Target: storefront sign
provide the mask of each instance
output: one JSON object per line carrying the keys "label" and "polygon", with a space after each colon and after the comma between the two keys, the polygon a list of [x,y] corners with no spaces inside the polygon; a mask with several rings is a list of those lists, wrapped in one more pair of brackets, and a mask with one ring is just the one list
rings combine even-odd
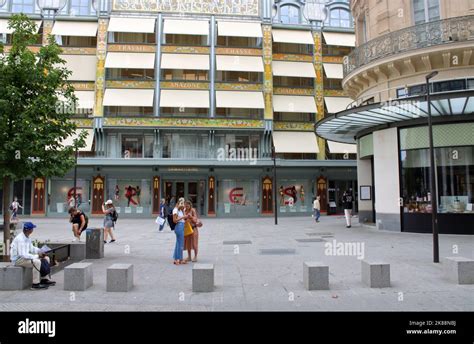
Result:
{"label": "storefront sign", "polygon": [[218,14],[219,15],[234,15],[259,16],[259,0],[114,0],[112,11],[127,11],[150,12],[177,13]]}
{"label": "storefront sign", "polygon": [[201,171],[197,168],[168,168],[167,171],[170,172],[198,172]]}

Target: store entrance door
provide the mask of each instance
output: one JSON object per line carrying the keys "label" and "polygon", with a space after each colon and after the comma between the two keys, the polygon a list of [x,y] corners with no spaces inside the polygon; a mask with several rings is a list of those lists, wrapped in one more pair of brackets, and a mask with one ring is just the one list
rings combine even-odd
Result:
{"label": "store entrance door", "polygon": [[174,196],[176,202],[180,197],[184,197],[187,200],[191,201],[193,205],[196,209],[200,215],[204,214],[205,208],[204,210],[205,204],[204,205],[205,195],[205,180],[191,181],[180,181],[166,180],[164,183],[164,196],[167,202]]}
{"label": "store entrance door", "polygon": [[354,214],[357,213],[357,196],[355,192],[356,188],[356,182],[352,181],[331,180],[329,181],[328,196],[328,203],[329,207],[328,211],[328,215],[344,214],[342,199],[344,192],[351,189],[354,200],[353,209],[352,213]]}

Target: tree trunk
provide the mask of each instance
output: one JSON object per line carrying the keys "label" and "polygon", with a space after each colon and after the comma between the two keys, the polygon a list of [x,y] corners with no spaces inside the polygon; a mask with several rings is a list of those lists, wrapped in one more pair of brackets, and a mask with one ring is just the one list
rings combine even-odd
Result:
{"label": "tree trunk", "polygon": [[3,220],[4,225],[3,229],[4,235],[4,250],[3,261],[9,261],[10,256],[5,253],[9,252],[10,242],[10,215],[9,211],[10,199],[10,177],[6,176],[3,179],[3,216],[4,222]]}

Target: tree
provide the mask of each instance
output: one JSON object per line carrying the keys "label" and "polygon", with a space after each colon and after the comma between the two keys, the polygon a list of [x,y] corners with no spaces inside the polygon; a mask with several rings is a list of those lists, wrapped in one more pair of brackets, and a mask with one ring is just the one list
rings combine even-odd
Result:
{"label": "tree", "polygon": [[67,107],[59,104],[76,104],[73,86],[67,81],[71,73],[63,66],[65,61],[60,58],[61,49],[55,42],[53,37],[49,35],[47,45],[43,46],[36,53],[27,48],[37,41],[38,37],[35,23],[23,14],[12,16],[8,26],[13,30],[11,48],[4,52],[4,47],[0,45],[0,133],[0,176],[3,182],[4,244],[8,245],[10,236],[9,199],[10,182],[28,177],[41,176],[45,177],[65,175],[75,164],[74,153],[76,149],[85,145],[85,132],[79,135],[72,146],[64,146],[62,143],[66,138],[75,134],[76,124],[70,121],[70,111],[66,111]]}

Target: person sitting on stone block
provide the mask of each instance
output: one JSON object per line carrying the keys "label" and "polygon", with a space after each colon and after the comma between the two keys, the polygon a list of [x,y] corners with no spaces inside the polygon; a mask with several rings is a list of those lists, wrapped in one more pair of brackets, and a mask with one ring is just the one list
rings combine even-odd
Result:
{"label": "person sitting on stone block", "polygon": [[16,236],[11,245],[11,260],[15,266],[26,267],[33,267],[32,272],[33,280],[32,289],[46,289],[51,285],[55,285],[55,282],[50,280],[48,276],[42,277],[40,272],[42,263],[42,259],[46,260],[49,265],[49,259],[42,250],[33,245],[30,236],[36,226],[30,222],[25,222],[23,226],[23,232],[17,236]]}

